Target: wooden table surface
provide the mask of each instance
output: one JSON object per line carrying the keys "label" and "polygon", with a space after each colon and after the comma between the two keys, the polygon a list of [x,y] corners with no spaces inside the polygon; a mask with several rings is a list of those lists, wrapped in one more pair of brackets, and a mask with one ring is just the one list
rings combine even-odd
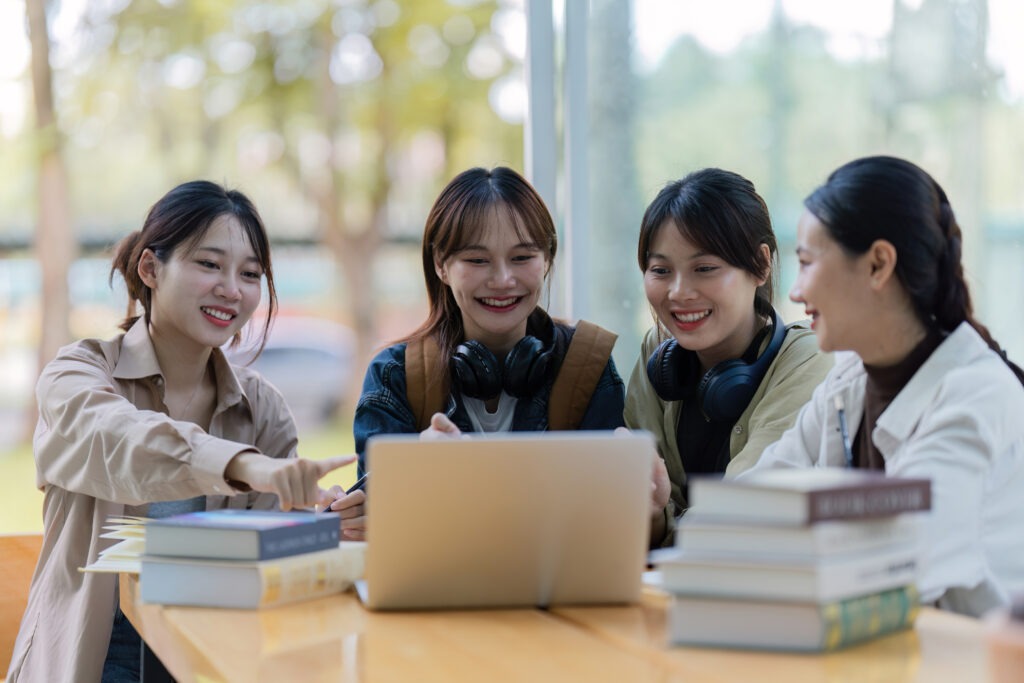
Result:
{"label": "wooden table surface", "polygon": [[983,627],[974,620],[925,608],[916,629],[826,656],[668,647],[665,638],[665,595],[649,591],[639,606],[615,607],[380,613],[365,611],[354,594],[348,593],[266,610],[237,610],[173,607],[145,604],[138,597],[138,576],[121,575],[121,608],[178,682],[207,681],[360,681],[617,681],[688,682],[757,681],[816,682],[875,681],[884,683],[957,681],[974,683],[988,680]]}

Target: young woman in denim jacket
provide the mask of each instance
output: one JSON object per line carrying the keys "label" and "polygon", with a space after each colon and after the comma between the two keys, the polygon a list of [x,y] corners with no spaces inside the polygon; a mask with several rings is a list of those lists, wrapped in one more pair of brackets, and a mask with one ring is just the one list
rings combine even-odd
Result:
{"label": "young woman in denim jacket", "polygon": [[[441,193],[427,217],[421,255],[430,305],[429,317],[413,334],[378,353],[369,366],[355,414],[354,433],[360,473],[365,472],[366,441],[375,434],[419,432],[407,394],[405,354],[408,342],[430,338],[439,346],[448,391],[443,412],[435,413],[423,437],[453,436],[464,432],[541,431],[548,428],[548,401],[558,369],[575,328],[554,320],[538,305],[556,255],[557,239],[554,223],[538,192],[521,176],[511,169],[500,167],[489,170],[475,167],[456,176]],[[624,385],[609,358],[578,428],[609,430],[623,425]]]}
{"label": "young woman in denim jacket", "polygon": [[[890,157],[867,157],[843,165],[804,201],[806,208],[797,226],[800,272],[789,297],[805,306],[822,349],[855,351],[836,365],[799,415],[796,425],[765,451],[752,473],[767,467],[852,467],[880,470],[891,475],[931,479],[932,509],[923,528],[923,570],[917,582],[922,601],[976,617],[1024,592],[1024,387],[1024,373],[1008,360],[985,327],[975,320],[961,262],[961,231],[944,190],[926,172],[907,161]],[[848,431],[839,429],[844,416]]]}

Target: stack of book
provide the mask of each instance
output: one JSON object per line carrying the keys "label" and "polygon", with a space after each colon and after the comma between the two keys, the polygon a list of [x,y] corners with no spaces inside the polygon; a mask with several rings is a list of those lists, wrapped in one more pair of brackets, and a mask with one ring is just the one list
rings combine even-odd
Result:
{"label": "stack of book", "polygon": [[234,510],[226,509],[190,513],[149,521],[145,526],[145,552],[141,559],[140,583],[142,601],[162,604],[241,608],[257,608],[283,604],[344,591],[362,576],[365,550],[365,543],[339,542],[340,520],[338,514]]}
{"label": "stack of book", "polygon": [[919,607],[915,582],[921,559],[918,528],[931,503],[930,481],[923,479],[893,478],[868,471],[818,468],[769,470],[741,480],[695,478],[690,484],[691,507],[678,528],[677,547],[659,556],[656,562],[663,588],[673,594],[668,621],[670,639],[674,644],[802,651],[831,651],[912,626]]}

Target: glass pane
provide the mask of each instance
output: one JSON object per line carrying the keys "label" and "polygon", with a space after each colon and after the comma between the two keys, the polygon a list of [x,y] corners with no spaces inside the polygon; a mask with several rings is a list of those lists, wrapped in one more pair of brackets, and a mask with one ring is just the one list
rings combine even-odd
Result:
{"label": "glass pane", "polygon": [[598,0],[591,5],[589,74],[591,215],[590,271],[602,274],[588,282],[592,310],[581,313],[622,333],[615,358],[625,373],[633,366],[642,332],[652,324],[635,255],[640,218],[647,204],[665,183],[702,167],[719,166],[749,177],[769,204],[780,243],[779,307],[787,321],[802,317],[802,310],[786,298],[795,273],[794,236],[803,198],[836,167],[858,156],[885,153],[907,158],[926,168],[946,190],[965,235],[965,263],[978,317],[1017,360],[1024,359],[1024,269],[1020,268],[1024,251],[1024,46],[1018,38],[1024,30],[1024,10],[1016,0],[865,0],[855,3],[824,3],[813,0],[722,0],[715,2],[636,0],[632,3]]}

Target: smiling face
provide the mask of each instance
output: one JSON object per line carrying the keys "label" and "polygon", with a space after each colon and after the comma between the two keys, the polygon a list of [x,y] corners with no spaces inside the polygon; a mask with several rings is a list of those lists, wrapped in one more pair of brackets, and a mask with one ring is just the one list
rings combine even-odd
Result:
{"label": "smiling face", "polygon": [[799,261],[799,273],[790,292],[790,300],[804,305],[806,314],[812,319],[812,328],[816,333],[819,346],[823,351],[856,350],[863,356],[879,333],[874,321],[881,312],[871,296],[870,282],[872,271],[869,254],[858,257],[848,255],[815,215],[805,209],[797,225],[797,253]]}
{"label": "smiling face", "polygon": [[526,334],[527,318],[538,305],[549,265],[545,251],[525,235],[520,235],[509,213],[504,207],[498,206],[493,211],[492,218],[473,240],[456,251],[442,263],[435,263],[436,274],[451,291],[460,310],[466,339],[474,339],[481,342],[499,356],[508,350]]}
{"label": "smiling face", "polygon": [[[682,347],[696,352],[704,368],[708,368],[722,361],[741,357],[761,325],[754,307],[755,291],[766,280],[729,264],[722,258],[702,250],[683,236],[672,221],[662,224],[651,241],[644,276],[645,294],[659,320]],[[769,257],[767,245],[762,245],[767,263]]]}
{"label": "smiling face", "polygon": [[152,292],[150,323],[151,335],[183,347],[194,346],[199,350],[221,346],[234,336],[249,320],[260,301],[263,272],[254,250],[244,230],[235,217],[226,214],[217,218],[198,242],[191,249],[187,244],[177,248],[166,262],[161,262],[152,251],[146,249],[139,263],[139,275]]}

